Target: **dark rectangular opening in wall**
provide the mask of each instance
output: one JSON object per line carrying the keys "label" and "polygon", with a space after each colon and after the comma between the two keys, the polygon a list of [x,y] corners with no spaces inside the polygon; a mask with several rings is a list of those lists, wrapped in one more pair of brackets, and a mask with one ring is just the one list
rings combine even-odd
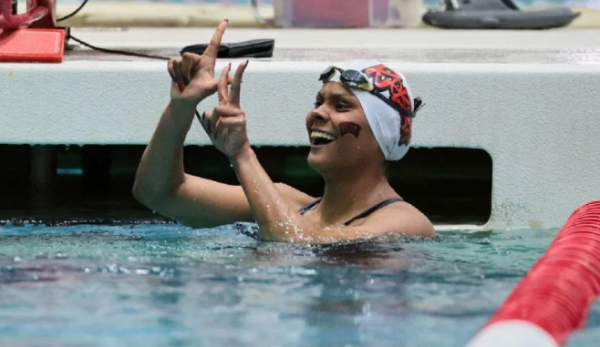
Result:
{"label": "dark rectangular opening in wall", "polygon": [[[27,220],[47,222],[76,221],[96,221],[161,220],[161,216],[154,214],[132,198],[131,191],[137,167],[145,146],[112,145],[108,146],[91,145],[81,146],[30,146],[0,145],[0,220]],[[389,163],[388,176],[391,184],[404,198],[425,213],[434,223],[449,224],[467,223],[472,224],[485,224],[491,215],[492,173],[492,159],[484,150],[456,148],[413,148],[402,161]],[[283,182],[314,196],[320,196],[323,191],[323,180],[305,163],[309,148],[285,147],[261,147],[255,149],[261,163],[275,182]],[[230,184],[237,184],[237,179],[226,157],[212,147],[189,146],[185,148],[185,166],[188,173]]]}
{"label": "dark rectangular opening in wall", "polygon": [[433,221],[440,224],[472,224],[483,225],[490,219],[492,202],[492,157],[485,151],[480,149],[458,148],[413,148],[407,153],[406,157],[399,162],[391,163],[389,169],[389,180],[393,187],[408,201],[417,207]]}

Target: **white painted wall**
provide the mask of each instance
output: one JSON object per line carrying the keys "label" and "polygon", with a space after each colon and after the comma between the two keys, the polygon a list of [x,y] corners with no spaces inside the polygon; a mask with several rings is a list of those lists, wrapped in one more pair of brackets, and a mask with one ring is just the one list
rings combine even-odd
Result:
{"label": "white painted wall", "polygon": [[[465,147],[486,149],[493,157],[493,215],[486,228],[560,227],[577,206],[600,196],[600,64],[516,64],[414,63],[393,61],[388,64],[405,73],[415,91],[427,104],[414,122],[413,145],[423,147]],[[144,144],[148,142],[161,113],[168,101],[169,78],[163,62],[69,61],[59,65],[0,64],[0,143],[11,144]],[[254,145],[308,145],[304,119],[320,86],[317,78],[322,69],[332,63],[328,61],[251,61],[243,87],[243,106],[248,114],[250,139]],[[189,137],[188,144],[209,144],[199,125],[195,124]],[[216,104],[213,97],[198,109],[209,109]]]}

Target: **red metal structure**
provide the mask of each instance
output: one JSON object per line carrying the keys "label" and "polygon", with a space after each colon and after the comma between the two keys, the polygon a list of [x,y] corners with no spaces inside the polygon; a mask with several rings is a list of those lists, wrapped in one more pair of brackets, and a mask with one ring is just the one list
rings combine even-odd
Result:
{"label": "red metal structure", "polygon": [[56,0],[27,0],[27,13],[19,14],[13,13],[13,0],[0,0],[0,62],[62,62],[64,53],[65,30],[57,28],[56,11]]}

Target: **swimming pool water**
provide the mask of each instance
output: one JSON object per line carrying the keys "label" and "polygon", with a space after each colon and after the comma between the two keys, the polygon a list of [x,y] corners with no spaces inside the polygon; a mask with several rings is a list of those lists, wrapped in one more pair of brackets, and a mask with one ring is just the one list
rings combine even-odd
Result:
{"label": "swimming pool water", "polygon": [[[261,243],[240,234],[232,226],[202,230],[193,230],[175,224],[115,226],[87,225],[61,227],[29,226],[0,226],[0,346],[390,346],[460,347],[464,345],[494,311],[553,239],[556,230],[535,231],[531,230],[471,233],[440,233],[435,240],[397,239],[334,247],[313,247],[276,243]],[[585,331],[576,333],[566,346],[593,347],[600,338],[600,305],[594,305]]]}

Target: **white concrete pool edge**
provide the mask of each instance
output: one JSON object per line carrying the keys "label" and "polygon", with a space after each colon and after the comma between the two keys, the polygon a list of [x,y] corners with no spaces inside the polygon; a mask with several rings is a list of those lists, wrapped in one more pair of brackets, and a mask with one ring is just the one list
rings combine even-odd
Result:
{"label": "white concrete pool edge", "polygon": [[[413,145],[419,147],[463,147],[484,149],[491,155],[493,162],[493,195],[491,220],[485,226],[455,226],[472,230],[488,229],[559,228],[576,207],[600,195],[600,142],[597,138],[600,127],[600,65],[563,63],[547,64],[517,63],[419,63],[390,60],[389,64],[407,75],[416,94],[421,96],[427,105],[414,122]],[[0,101],[3,106],[0,116],[0,144],[147,144],[168,98],[169,81],[164,62],[80,60],[56,65],[0,64]],[[250,141],[256,145],[303,146],[308,143],[303,121],[319,87],[317,76],[322,69],[335,61],[284,61],[271,60],[250,62],[243,90],[243,105],[248,115]],[[187,140],[189,145],[210,143],[195,123]],[[198,108],[202,111],[215,105],[214,97]]]}
{"label": "white concrete pool edge", "polygon": [[[229,28],[224,36],[223,42],[236,42],[261,38],[273,38],[276,42],[276,48],[317,48],[329,50],[340,48],[360,48],[377,49],[381,48],[402,49],[429,48],[461,49],[465,48],[486,49],[563,49],[600,48],[600,29],[529,31],[469,30],[378,29],[285,29],[281,30],[245,28]],[[180,48],[191,44],[208,42],[214,31],[212,28],[72,28],[72,35],[96,45],[125,49],[154,47],[159,48]]]}

